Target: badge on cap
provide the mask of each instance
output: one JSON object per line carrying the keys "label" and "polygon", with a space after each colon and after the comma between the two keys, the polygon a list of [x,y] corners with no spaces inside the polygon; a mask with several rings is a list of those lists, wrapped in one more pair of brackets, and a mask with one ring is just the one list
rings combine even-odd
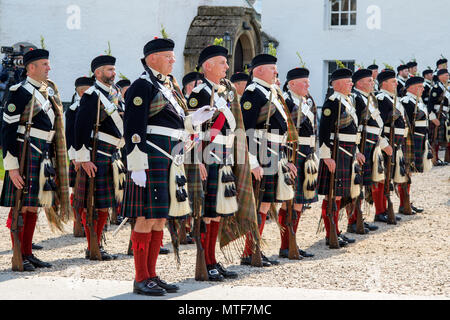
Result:
{"label": "badge on cap", "polygon": [[250,110],[252,106],[252,103],[249,101],[248,101],[243,104],[243,108],[246,110]]}
{"label": "badge on cap", "polygon": [[331,109],[328,109],[328,108],[323,111],[324,116],[328,116],[327,117],[331,115]]}
{"label": "badge on cap", "polygon": [[133,100],[133,104],[136,106],[138,106],[142,105],[143,101],[142,98],[137,96],[137,98],[136,96]]}
{"label": "badge on cap", "polygon": [[141,142],[141,139],[139,135],[138,134],[134,134],[131,139],[132,141],[132,143],[137,144]]}
{"label": "badge on cap", "polygon": [[12,113],[16,110],[16,106],[15,105],[11,103],[11,104],[8,105],[7,110],[11,113]]}
{"label": "badge on cap", "polygon": [[50,87],[48,87],[47,90],[49,96],[52,97],[53,97],[55,93],[53,89]]}
{"label": "badge on cap", "polygon": [[195,98],[191,98],[189,101],[189,106],[193,108],[197,106],[198,104],[198,100]]}

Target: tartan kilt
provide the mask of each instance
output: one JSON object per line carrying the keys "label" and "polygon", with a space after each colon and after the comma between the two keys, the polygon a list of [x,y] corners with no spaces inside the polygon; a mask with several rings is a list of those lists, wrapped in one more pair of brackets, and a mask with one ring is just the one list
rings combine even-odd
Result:
{"label": "tartan kilt", "polygon": [[421,135],[414,134],[414,155],[415,167],[418,172],[423,172],[423,159],[425,148],[425,135],[423,136],[419,136]]}
{"label": "tartan kilt", "polygon": [[[337,165],[337,169],[335,173],[336,182],[335,187],[336,192],[335,193],[336,196],[340,196],[345,198],[350,197],[351,181],[352,169],[353,157],[351,157],[342,151],[343,150],[338,149],[338,154],[336,163]],[[318,188],[318,193],[321,195],[328,195],[329,188],[330,172],[322,158],[319,165]],[[345,142],[341,142],[338,144],[353,155],[355,154],[356,148],[355,143]]]}
{"label": "tartan kilt", "polygon": [[[114,184],[112,165],[112,158],[101,153],[97,153],[95,163],[94,163],[97,168],[95,179],[95,190],[94,194],[95,208],[100,209],[112,208],[116,206]],[[79,173],[80,175],[80,179],[77,187],[74,191],[74,208],[86,208],[86,201],[88,193],[89,178],[84,170],[80,167]],[[100,140],[98,140],[98,150],[112,155],[117,150],[116,146],[107,143]]]}
{"label": "tartan kilt", "polygon": [[[146,169],[146,184],[145,188],[140,187],[135,184],[131,178],[131,172],[128,172],[126,182],[121,215],[130,218],[144,217],[147,219],[161,219],[169,217],[170,200],[169,189],[169,181],[171,160],[164,155],[159,151],[147,144],[147,152],[149,169]],[[179,142],[174,140],[170,137],[158,135],[151,135],[148,140],[157,145],[171,155],[172,150]]]}
{"label": "tartan kilt", "polygon": [[[447,120],[443,118],[445,117],[441,117],[440,122],[440,127],[439,125],[436,139],[438,143],[438,144],[442,146],[446,146],[447,144],[445,129],[445,122]],[[432,140],[434,136],[435,125],[431,122],[429,128],[431,129],[429,130],[430,134],[429,133],[430,143],[434,142]]]}
{"label": "tartan kilt", "polygon": [[[295,192],[294,203],[300,204],[304,204],[313,203],[318,201],[318,193],[316,187],[315,196],[311,199],[305,199],[303,189],[303,185],[305,178],[304,173],[304,169],[306,158],[301,156],[302,155],[297,154],[296,159],[297,176],[295,180]],[[299,151],[303,154],[307,156],[313,151],[311,147],[306,145],[299,145]]]}
{"label": "tartan kilt", "polygon": [[206,193],[204,194],[205,198],[204,211],[204,217],[209,218],[214,218],[220,216],[231,216],[235,214],[220,214],[216,213],[217,195],[218,188],[219,170],[224,161],[229,154],[231,150],[227,148],[223,145],[212,143],[209,148],[213,147],[214,154],[223,160],[221,161],[209,154],[209,158],[207,159],[209,164],[207,168]]}
{"label": "tartan kilt", "polygon": [[69,170],[69,187],[74,188],[76,179],[77,172],[75,171],[75,167],[72,161],[70,161]]}
{"label": "tartan kilt", "polygon": [[395,147],[393,151],[393,159],[395,159],[396,155],[397,146],[400,145],[404,155],[406,158],[406,140],[404,136],[402,135],[396,135],[398,134],[394,135],[394,141]]}
{"label": "tartan kilt", "polygon": [[[378,183],[372,182],[373,160],[373,153],[375,149],[377,143],[379,139],[379,136],[375,134],[367,132],[366,136],[365,151],[364,149],[365,162],[363,165],[363,184],[366,186],[370,186]],[[375,144],[369,142],[366,140],[369,140],[375,142]]]}
{"label": "tartan kilt", "polygon": [[[23,206],[30,207],[40,207],[38,195],[39,195],[39,184],[40,166],[44,156],[31,146],[29,146],[29,152],[31,153],[31,157],[29,156],[24,173],[29,172],[28,181],[28,194],[23,193]],[[8,172],[6,172],[2,190],[0,197],[0,206],[9,207],[15,207],[15,197],[16,189],[9,176]],[[31,144],[42,151],[49,151],[50,158],[53,158],[51,144],[48,144],[45,140],[31,137]],[[21,153],[23,143],[19,141],[19,149]],[[20,161],[21,155],[19,154],[18,160]]]}
{"label": "tartan kilt", "polygon": [[[262,161],[259,148],[258,149],[258,160],[260,164],[264,170],[264,177],[265,181],[264,185],[264,194],[259,196],[262,196],[262,202],[271,203],[276,202],[280,202],[276,199],[276,195],[278,176],[277,172],[278,168],[278,163],[280,158],[281,152],[286,152],[285,147],[275,143],[267,142],[267,147],[272,149],[279,153],[278,155],[272,154],[267,148],[266,153],[266,160]],[[258,184],[252,174],[252,181],[254,191],[256,189]],[[259,191],[263,190],[263,186],[260,183],[258,192]],[[260,200],[255,198],[256,202]]]}

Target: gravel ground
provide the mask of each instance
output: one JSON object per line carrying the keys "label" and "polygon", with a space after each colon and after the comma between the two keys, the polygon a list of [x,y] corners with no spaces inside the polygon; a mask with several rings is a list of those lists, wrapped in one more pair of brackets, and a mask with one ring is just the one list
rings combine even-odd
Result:
{"label": "gravel ground", "polygon": [[[321,202],[316,203],[301,216],[297,238],[299,247],[315,254],[314,258],[306,258],[300,261],[291,261],[287,259],[280,259],[280,265],[268,268],[255,268],[239,265],[239,256],[234,253],[234,260],[227,264],[221,251],[217,247],[217,258],[226,266],[239,273],[239,279],[225,281],[227,285],[238,286],[293,287],[312,289],[343,290],[428,296],[435,295],[450,297],[450,240],[449,236],[450,226],[450,166],[434,168],[430,173],[413,176],[412,199],[415,204],[426,209],[423,213],[412,216],[401,216],[403,220],[395,226],[377,223],[380,229],[367,235],[351,235],[357,242],[339,250],[331,250],[325,246],[324,233],[316,233],[320,210]],[[60,234],[51,233],[44,214],[40,214],[33,242],[44,246],[43,250],[34,252],[37,257],[54,265],[51,269],[43,269],[30,273],[17,273],[11,272],[10,234],[5,227],[8,209],[0,207],[0,268],[0,274],[11,278],[55,276],[82,279],[97,279],[134,280],[134,267],[133,258],[126,255],[131,228],[127,224],[113,239],[112,232],[118,227],[112,224],[106,234],[106,251],[119,255],[118,260],[106,262],[84,260],[85,240],[73,237],[71,223],[66,226],[67,232]],[[182,245],[180,254],[182,265],[177,269],[173,254],[159,256],[157,270],[162,279],[181,284],[194,282],[195,256],[195,245]],[[268,257],[274,258],[278,256],[280,236],[276,224],[269,220],[266,225],[263,235],[266,245],[263,250]],[[365,221],[373,222],[374,208],[366,212]],[[171,249],[168,230],[164,235],[165,246]],[[345,231],[347,226],[346,218],[340,221],[340,229]],[[398,208],[398,198],[393,196],[394,208]]]}

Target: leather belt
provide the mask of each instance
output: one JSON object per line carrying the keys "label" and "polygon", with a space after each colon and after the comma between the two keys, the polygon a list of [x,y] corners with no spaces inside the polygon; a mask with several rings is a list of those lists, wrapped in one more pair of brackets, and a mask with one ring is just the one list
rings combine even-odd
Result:
{"label": "leather belt", "polygon": [[147,127],[147,134],[151,134],[160,135],[171,137],[177,139],[177,140],[186,141],[188,136],[184,129],[175,129],[166,127],[150,125],[148,126]]}
{"label": "leather belt", "polygon": [[[43,140],[47,141],[48,142],[52,142],[53,138],[54,138],[55,132],[54,130],[48,131],[42,130],[35,128],[31,128],[30,132],[30,136],[33,137]],[[19,124],[17,132],[21,134],[25,134],[25,126]]]}

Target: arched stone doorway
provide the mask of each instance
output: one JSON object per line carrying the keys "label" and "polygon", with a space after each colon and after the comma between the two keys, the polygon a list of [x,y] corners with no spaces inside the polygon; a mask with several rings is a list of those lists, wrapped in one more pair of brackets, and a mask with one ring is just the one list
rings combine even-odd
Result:
{"label": "arched stone doorway", "polygon": [[219,7],[199,6],[197,15],[193,20],[188,31],[184,51],[185,64],[184,67],[185,73],[195,70],[200,52],[207,46],[213,44],[215,38],[224,38],[225,32],[230,35],[230,43],[224,43],[225,47],[229,50],[228,62],[230,67],[228,73],[228,78],[235,72],[244,70],[244,65],[250,63],[254,56],[262,52],[262,45],[261,26],[257,18],[257,14],[255,10],[251,8],[239,7]]}

